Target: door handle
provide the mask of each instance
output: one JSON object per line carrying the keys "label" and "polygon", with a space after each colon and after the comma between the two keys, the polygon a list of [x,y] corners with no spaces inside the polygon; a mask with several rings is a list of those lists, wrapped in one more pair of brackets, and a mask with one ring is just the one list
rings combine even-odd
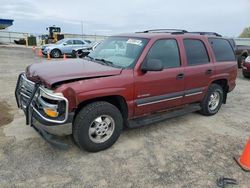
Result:
{"label": "door handle", "polygon": [[181,73],[177,75],[176,78],[177,80],[181,80],[184,79],[184,73]]}
{"label": "door handle", "polygon": [[205,71],[207,72],[204,74],[208,75],[211,75],[213,71],[211,70],[213,69],[209,69]]}

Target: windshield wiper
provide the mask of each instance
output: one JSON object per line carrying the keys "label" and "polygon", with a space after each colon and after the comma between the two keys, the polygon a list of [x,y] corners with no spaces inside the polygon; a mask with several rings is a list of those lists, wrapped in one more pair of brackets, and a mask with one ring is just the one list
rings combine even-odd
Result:
{"label": "windshield wiper", "polygon": [[94,58],[88,55],[84,56],[90,59],[90,60],[94,60]]}
{"label": "windshield wiper", "polygon": [[102,58],[101,59],[97,58],[96,58],[93,60],[100,61],[105,64],[112,65],[113,65],[113,62],[106,60]]}

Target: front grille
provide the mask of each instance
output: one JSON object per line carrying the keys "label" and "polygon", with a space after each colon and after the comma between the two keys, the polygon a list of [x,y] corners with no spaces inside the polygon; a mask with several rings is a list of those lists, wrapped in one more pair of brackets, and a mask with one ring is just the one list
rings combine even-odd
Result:
{"label": "front grille", "polygon": [[25,75],[21,75],[18,88],[20,95],[20,99],[19,101],[22,108],[26,108],[27,105],[30,99],[35,87],[35,84],[26,78]]}

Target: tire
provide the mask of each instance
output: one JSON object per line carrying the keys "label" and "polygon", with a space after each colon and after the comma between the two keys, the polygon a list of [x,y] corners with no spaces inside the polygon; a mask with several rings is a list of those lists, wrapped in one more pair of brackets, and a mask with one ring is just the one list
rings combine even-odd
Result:
{"label": "tire", "polygon": [[243,71],[242,72],[243,76],[246,78],[250,78],[250,75],[248,74]]}
{"label": "tire", "polygon": [[238,67],[238,68],[242,68],[242,64],[245,60],[247,57],[248,56],[243,55],[239,58]]}
{"label": "tire", "polygon": [[73,137],[78,146],[82,149],[86,150],[90,152],[97,152],[108,148],[112,146],[116,142],[120,135],[123,127],[123,119],[121,113],[118,108],[111,104],[107,102],[101,101],[97,101],[99,102],[94,102],[87,105],[80,110],[75,119],[73,125]]}
{"label": "tire", "polygon": [[82,50],[78,50],[76,53],[76,55],[78,58],[82,58],[83,54]]}
{"label": "tire", "polygon": [[57,49],[55,49],[51,51],[51,55],[53,58],[57,58],[61,57],[61,51]]}
{"label": "tire", "polygon": [[219,110],[220,109],[223,102],[224,94],[223,90],[221,86],[217,84],[211,84],[211,85],[208,90],[206,95],[201,103],[201,108],[200,113],[207,116],[215,115]]}

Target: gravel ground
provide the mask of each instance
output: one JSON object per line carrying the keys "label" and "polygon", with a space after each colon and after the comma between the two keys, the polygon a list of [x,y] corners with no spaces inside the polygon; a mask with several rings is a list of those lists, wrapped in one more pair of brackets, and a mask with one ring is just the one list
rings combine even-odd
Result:
{"label": "gravel ground", "polygon": [[64,140],[72,145],[69,150],[60,150],[51,146],[46,142],[31,128],[25,125],[25,119],[22,111],[17,109],[14,97],[14,90],[18,73],[25,70],[27,64],[43,62],[43,60],[35,55],[31,49],[21,48],[0,47],[0,104],[1,108],[0,145],[0,187],[121,187],[181,187],[185,188],[196,187],[216,187],[215,181],[218,177],[223,176],[237,179],[239,185],[234,187],[250,187],[250,173],[243,172],[232,158],[239,155],[246,143],[250,133],[250,117],[246,112],[250,110],[250,96],[249,79],[243,78],[240,71],[237,80],[237,87],[228,97],[228,101],[216,116],[207,117],[194,113],[142,128],[125,130],[114,146],[107,150],[97,153],[89,153],[78,149],[69,137]]}

